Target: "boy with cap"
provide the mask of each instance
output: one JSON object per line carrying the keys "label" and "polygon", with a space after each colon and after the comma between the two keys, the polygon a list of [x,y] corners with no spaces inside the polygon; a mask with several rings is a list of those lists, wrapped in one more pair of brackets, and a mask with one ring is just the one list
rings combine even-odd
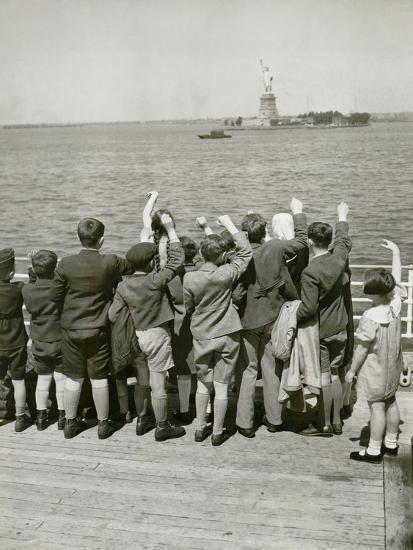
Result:
{"label": "boy with cap", "polygon": [[28,428],[29,422],[25,416],[26,397],[25,376],[25,370],[27,358],[27,338],[22,310],[23,302],[22,289],[24,285],[22,282],[12,282],[15,270],[15,254],[12,248],[0,249],[0,378],[4,378],[8,369],[13,384],[16,413],[15,431],[20,432]]}
{"label": "boy with cap", "polygon": [[184,300],[186,311],[191,315],[191,329],[193,337],[194,357],[198,378],[196,398],[197,426],[195,441],[202,442],[210,433],[206,421],[207,408],[210,394],[215,389],[213,433],[211,441],[214,446],[222,445],[230,436],[223,430],[228,401],[228,386],[235,368],[239,352],[240,340],[239,332],[242,327],[238,313],[232,302],[232,289],[241,274],[245,272],[252,257],[251,246],[243,233],[239,232],[228,216],[222,216],[218,220],[233,236],[236,248],[230,262],[227,264],[227,243],[220,235],[209,234],[201,243],[201,253],[205,262],[197,271],[186,273],[183,280]]}
{"label": "boy with cap", "polygon": [[37,412],[36,425],[38,430],[45,430],[48,425],[47,407],[50,387],[53,376],[56,384],[56,396],[58,408],[58,429],[63,431],[65,422],[64,399],[64,390],[66,378],[62,370],[61,335],[60,312],[56,303],[50,300],[49,294],[57,262],[57,255],[51,250],[39,250],[32,253],[31,260],[33,273],[36,277],[35,281],[24,286],[23,291],[23,297],[27,312],[31,315],[30,334],[32,341],[32,349],[35,371],[38,376],[35,395]]}
{"label": "boy with cap", "polygon": [[91,381],[93,398],[98,418],[98,437],[103,440],[113,434],[115,428],[108,419],[109,409],[109,400],[108,375],[111,355],[110,348],[110,337],[107,314],[114,293],[114,289],[121,276],[133,272],[127,261],[113,254],[100,254],[99,251],[103,244],[104,226],[99,220],[92,218],[83,218],[78,225],[78,236],[83,248],[78,254],[63,258],[58,265],[50,290],[50,297],[61,309],[61,324],[63,372],[67,377],[64,394],[66,420],[64,430],[65,439],[74,437],[84,429],[84,424],[76,418],[83,380],[88,375]]}
{"label": "boy with cap", "polygon": [[154,428],[154,421],[146,414],[149,397],[149,384],[152,391],[152,405],[156,420],[155,441],[162,441],[183,436],[186,432],[184,428],[171,425],[167,419],[167,395],[166,391],[167,371],[174,366],[172,355],[169,323],[175,318],[167,297],[167,285],[175,276],[178,269],[183,263],[182,246],[177,236],[171,216],[164,213],[161,217],[161,222],[167,233],[169,241],[167,263],[158,271],[154,271],[154,258],[159,249],[154,243],[142,242],[133,246],[128,252],[126,257],[135,270],[134,275],[124,280],[118,285],[114,299],[109,311],[109,318],[113,323],[123,307],[129,308],[135,328],[141,352],[135,361],[138,383],[135,387],[135,402],[138,416],[136,430],[136,435],[142,435]]}

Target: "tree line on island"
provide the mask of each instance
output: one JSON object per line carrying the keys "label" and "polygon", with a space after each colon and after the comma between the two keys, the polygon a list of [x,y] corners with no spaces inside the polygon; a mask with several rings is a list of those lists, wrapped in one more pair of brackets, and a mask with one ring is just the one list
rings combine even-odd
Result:
{"label": "tree line on island", "polygon": [[303,114],[299,114],[297,118],[305,120],[305,119],[309,119],[315,124],[331,125],[335,124],[356,126],[359,125],[365,125],[369,123],[370,113],[365,112],[359,113],[360,112],[352,113],[347,116],[336,110],[334,111],[330,110],[325,112],[316,112],[312,111]]}

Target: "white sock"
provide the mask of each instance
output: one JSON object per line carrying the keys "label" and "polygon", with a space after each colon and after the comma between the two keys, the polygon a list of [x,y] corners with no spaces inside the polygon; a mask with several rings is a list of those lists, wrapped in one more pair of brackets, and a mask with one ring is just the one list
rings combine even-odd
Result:
{"label": "white sock", "polygon": [[40,411],[47,410],[48,401],[49,397],[49,389],[51,384],[52,378],[52,374],[48,375],[38,375],[35,394],[36,405],[36,409]]}
{"label": "white sock", "polygon": [[399,434],[395,433],[386,432],[384,441],[384,445],[389,449],[393,449],[397,448],[397,441],[398,435]]}
{"label": "white sock", "polygon": [[54,377],[56,389],[56,398],[58,409],[59,410],[61,411],[65,409],[64,404],[64,394],[66,381],[67,377],[62,373],[54,371]]}
{"label": "white sock", "polygon": [[25,411],[26,403],[26,389],[24,380],[12,380],[14,391],[15,408],[16,412],[16,416],[24,415]]}
{"label": "white sock", "polygon": [[180,413],[187,413],[189,410],[189,405],[191,386],[191,375],[178,375],[177,378],[178,390],[180,406]]}
{"label": "white sock", "polygon": [[103,421],[108,419],[109,411],[109,390],[108,381],[105,377],[105,379],[91,379],[92,391],[93,400],[95,405],[98,420]]}
{"label": "white sock", "polygon": [[369,444],[367,449],[367,453],[371,456],[377,456],[381,454],[381,449],[382,443],[381,441],[377,441],[370,439]]}

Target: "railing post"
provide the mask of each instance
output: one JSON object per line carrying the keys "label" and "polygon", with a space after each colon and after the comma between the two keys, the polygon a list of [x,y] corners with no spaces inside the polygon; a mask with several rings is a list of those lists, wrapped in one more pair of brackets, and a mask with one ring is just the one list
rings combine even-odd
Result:
{"label": "railing post", "polygon": [[408,286],[407,293],[408,297],[407,308],[407,318],[406,329],[407,337],[410,338],[412,337],[412,327],[413,305],[413,266],[410,264],[408,272]]}

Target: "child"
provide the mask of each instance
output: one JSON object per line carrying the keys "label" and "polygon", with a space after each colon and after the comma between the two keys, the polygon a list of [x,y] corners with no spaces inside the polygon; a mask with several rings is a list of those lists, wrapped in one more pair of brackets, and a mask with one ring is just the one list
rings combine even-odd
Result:
{"label": "child", "polygon": [[152,404],[156,420],[155,441],[162,441],[183,436],[186,432],[184,428],[171,425],[167,419],[167,395],[166,390],[167,372],[173,365],[169,324],[175,318],[166,294],[167,283],[175,277],[176,272],[183,262],[182,247],[176,234],[172,218],[164,213],[159,218],[168,238],[168,256],[166,265],[158,270],[154,270],[154,260],[158,250],[155,244],[146,242],[135,245],[128,251],[127,258],[135,270],[133,276],[119,283],[114,299],[109,311],[109,319],[114,322],[123,307],[128,307],[135,327],[141,353],[137,358],[135,365],[137,372],[138,384],[135,393],[135,400],[138,417],[136,431],[138,436],[154,428],[153,420],[147,416],[147,392],[148,380],[152,391]]}
{"label": "child", "polygon": [[[329,251],[333,233],[332,227],[328,224],[320,222],[315,222],[311,224],[308,231],[309,243],[313,255],[308,266],[302,273],[301,289],[301,303],[297,311],[297,323],[305,322],[318,316],[319,320],[320,354],[322,385],[322,391],[318,401],[318,411],[317,426],[311,425],[299,433],[306,436],[317,436],[332,437],[333,433],[342,434],[342,425],[340,415],[340,411],[342,403],[342,388],[338,369],[342,367],[346,348],[348,316],[343,293],[343,287],[346,282],[345,274],[349,253],[351,249],[351,241],[348,235],[349,227],[347,222],[348,206],[343,201],[337,208],[338,216],[333,251]],[[331,414],[333,408],[333,424],[331,424]]]}
{"label": "child", "polygon": [[298,299],[297,293],[287,269],[285,261],[285,254],[295,254],[307,246],[307,225],[302,202],[295,198],[291,199],[291,209],[293,216],[295,235],[294,239],[282,241],[278,239],[267,240],[267,223],[261,215],[252,212],[244,218],[241,227],[247,234],[253,250],[253,258],[240,282],[246,293],[239,310],[243,328],[240,358],[242,369],[242,376],[237,407],[236,425],[239,433],[245,437],[253,438],[255,434],[254,423],[254,409],[255,389],[258,372],[261,366],[263,382],[263,393],[265,412],[264,423],[270,433],[276,433],[285,429],[282,419],[282,406],[278,400],[282,363],[276,362],[272,353],[271,338],[271,330],[284,302],[288,300]]}
{"label": "child", "polygon": [[175,315],[172,336],[172,351],[177,375],[177,379],[179,399],[179,411],[174,411],[173,415],[176,420],[184,424],[189,424],[192,419],[189,413],[189,406],[191,387],[191,366],[194,362],[189,358],[193,346],[190,328],[190,318],[185,312],[183,292],[183,280],[185,273],[198,270],[202,262],[197,256],[198,252],[198,246],[193,240],[184,236],[180,238],[183,249],[185,258],[184,263],[179,269],[176,277],[170,282],[168,286],[174,309]]}
{"label": "child", "polygon": [[66,378],[62,371],[61,334],[60,313],[56,303],[51,301],[49,295],[57,262],[57,256],[54,252],[47,250],[38,250],[31,257],[32,268],[36,278],[35,282],[25,285],[23,289],[23,296],[27,311],[31,316],[30,333],[32,341],[32,349],[35,371],[38,376],[36,388],[36,404],[37,412],[36,425],[38,430],[44,430],[48,425],[47,407],[51,382],[54,375],[56,387],[56,396],[58,408],[58,429],[63,431],[65,422],[64,399],[64,389]]}
{"label": "child", "polygon": [[83,248],[78,254],[63,258],[55,271],[55,275],[50,291],[50,297],[58,306],[61,311],[63,372],[67,377],[64,395],[66,421],[64,429],[65,438],[73,438],[84,429],[84,423],[76,419],[77,410],[84,378],[88,375],[91,381],[93,398],[98,418],[98,437],[103,440],[113,434],[115,428],[108,419],[109,403],[108,375],[111,355],[110,348],[110,336],[107,317],[109,306],[112,300],[115,286],[123,274],[131,273],[132,269],[127,261],[115,255],[98,253],[104,242],[104,224],[95,218],[83,218],[78,225],[78,236]]}
{"label": "child", "polygon": [[363,386],[370,410],[370,439],[368,447],[359,452],[355,451],[349,455],[352,460],[374,463],[380,463],[384,454],[397,455],[398,450],[397,441],[400,415],[395,396],[403,363],[401,344],[401,304],[406,295],[405,289],[401,285],[401,265],[399,247],[392,241],[384,240],[382,246],[393,252],[392,275],[384,269],[370,269],[364,273],[364,293],[370,296],[373,302],[372,307],[363,314],[356,332],[356,345],[350,370],[346,373],[346,381],[350,384],[359,370],[358,382]]}
{"label": "child", "polygon": [[28,338],[26,333],[22,311],[23,302],[22,289],[24,285],[22,282],[12,282],[15,270],[15,254],[12,248],[0,249],[0,378],[3,378],[8,370],[13,383],[16,414],[15,432],[23,432],[30,424],[24,413],[26,405],[25,370],[27,358],[27,344]]}
{"label": "child", "polygon": [[226,263],[227,251],[225,240],[217,235],[209,235],[201,242],[201,252],[205,262],[199,270],[185,274],[183,283],[185,307],[188,313],[192,314],[191,329],[193,335],[194,357],[198,378],[198,383],[196,396],[197,428],[194,441],[201,442],[210,434],[206,424],[206,414],[210,393],[214,387],[215,393],[212,445],[218,446],[225,442],[229,436],[224,430],[224,424],[228,401],[228,386],[235,367],[239,351],[239,331],[241,327],[239,316],[232,303],[231,295],[233,285],[247,268],[252,255],[251,247],[243,234],[239,232],[228,216],[223,216],[218,220],[233,236],[238,249],[230,264]]}

